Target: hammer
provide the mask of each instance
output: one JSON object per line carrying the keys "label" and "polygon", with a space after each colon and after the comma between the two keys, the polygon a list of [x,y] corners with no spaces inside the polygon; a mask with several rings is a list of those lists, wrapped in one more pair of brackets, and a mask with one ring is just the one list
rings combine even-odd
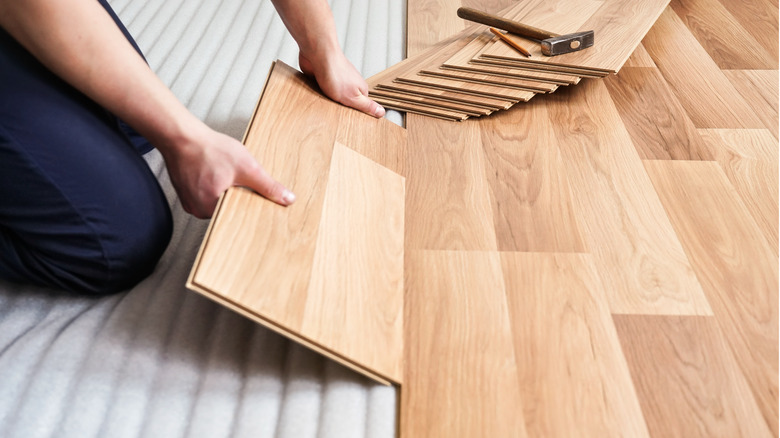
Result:
{"label": "hammer", "polygon": [[457,15],[463,19],[495,27],[525,37],[537,40],[540,40],[542,53],[547,56],[553,56],[578,51],[593,46],[594,42],[594,30],[561,35],[509,20],[471,8],[462,7],[457,10]]}

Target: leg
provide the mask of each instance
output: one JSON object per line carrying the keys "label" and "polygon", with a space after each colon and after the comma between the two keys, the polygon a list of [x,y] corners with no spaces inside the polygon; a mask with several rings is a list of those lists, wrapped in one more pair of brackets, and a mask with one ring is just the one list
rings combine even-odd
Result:
{"label": "leg", "polygon": [[0,29],[0,277],[15,281],[27,282],[79,292],[106,293],[127,289],[152,271],[170,239],[172,223],[166,200],[153,174],[110,114],[48,71],[6,33]]}

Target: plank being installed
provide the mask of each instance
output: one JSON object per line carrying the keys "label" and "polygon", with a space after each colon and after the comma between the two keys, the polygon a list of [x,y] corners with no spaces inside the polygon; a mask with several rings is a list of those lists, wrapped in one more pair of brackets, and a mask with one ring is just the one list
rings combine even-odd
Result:
{"label": "plank being installed", "polygon": [[279,206],[244,188],[230,188],[221,199],[188,280],[188,287],[250,318],[383,383],[402,382],[403,344],[403,249],[405,180],[400,174],[406,131],[385,120],[377,120],[326,99],[302,74],[278,61],[273,67],[245,140],[247,147],[271,175],[288,185],[299,197],[291,207]]}

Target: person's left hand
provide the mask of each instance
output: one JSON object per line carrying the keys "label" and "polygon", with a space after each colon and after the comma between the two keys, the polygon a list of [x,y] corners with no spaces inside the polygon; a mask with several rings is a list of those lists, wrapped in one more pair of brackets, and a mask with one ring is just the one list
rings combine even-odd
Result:
{"label": "person's left hand", "polygon": [[329,97],[335,101],[363,112],[375,117],[380,118],[386,114],[384,108],[368,97],[368,85],[356,69],[343,54],[340,50],[316,63],[311,61],[302,54],[299,55],[299,63],[303,73],[314,76],[322,91]]}

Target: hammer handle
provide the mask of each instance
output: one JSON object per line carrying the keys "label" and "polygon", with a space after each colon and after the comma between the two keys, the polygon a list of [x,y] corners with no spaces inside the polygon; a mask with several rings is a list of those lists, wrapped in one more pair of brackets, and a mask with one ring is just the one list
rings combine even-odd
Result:
{"label": "hammer handle", "polygon": [[494,15],[490,14],[471,8],[462,7],[457,10],[457,15],[463,19],[498,28],[522,36],[542,40],[559,36],[558,34],[553,33],[540,29],[513,21]]}

